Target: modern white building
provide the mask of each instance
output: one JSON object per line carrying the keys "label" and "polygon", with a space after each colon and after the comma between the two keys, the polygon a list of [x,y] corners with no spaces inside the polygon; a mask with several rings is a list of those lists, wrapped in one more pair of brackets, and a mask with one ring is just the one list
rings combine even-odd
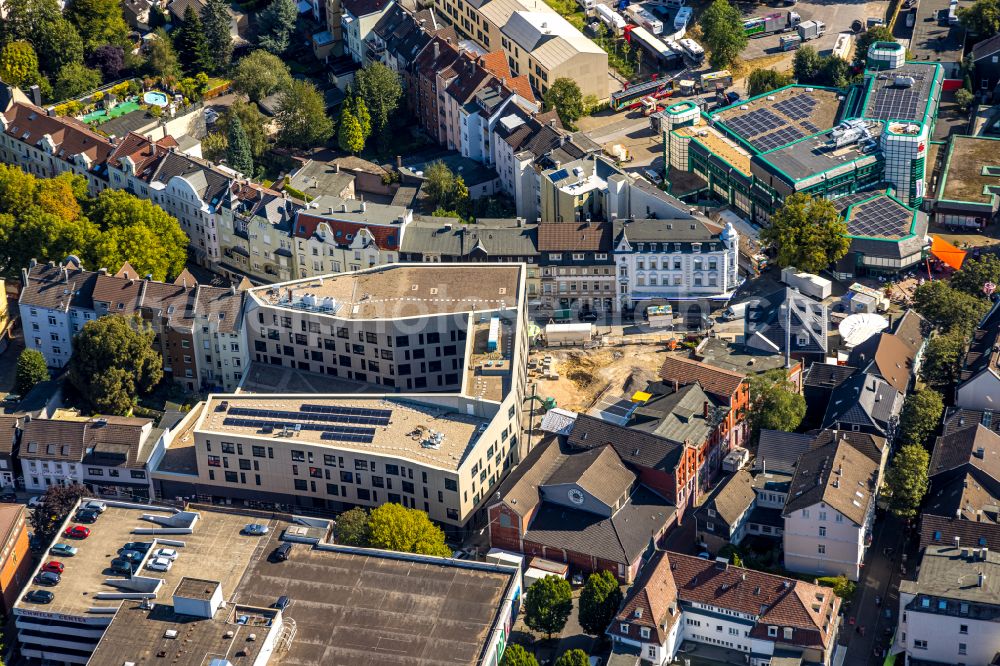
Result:
{"label": "modern white building", "polygon": [[785,567],[791,571],[820,575],[844,575],[852,581],[858,580],[866,549],[870,545],[876,505],[876,493],[881,484],[881,457],[886,454],[887,448],[867,456],[849,441],[835,435],[831,441],[804,454],[799,458],[784,507],[783,547]]}
{"label": "modern white building", "polygon": [[341,21],[344,50],[357,63],[363,63],[365,59],[366,45],[373,28],[394,3],[393,0],[344,0],[340,3],[342,11]]}
{"label": "modern white building", "polygon": [[673,663],[683,642],[701,643],[739,652],[749,666],[768,666],[777,654],[798,658],[804,663],[827,665],[831,663],[839,629],[840,600],[830,589],[796,580],[730,565],[723,559],[715,561],[660,550],[647,562],[640,577],[632,587],[607,632],[614,644],[611,660],[616,660],[615,654],[630,654],[656,666]]}
{"label": "modern white building", "polygon": [[1000,554],[972,544],[966,545],[957,542],[953,545],[929,545],[924,549],[915,580],[901,580],[899,591],[899,621],[892,652],[905,654],[906,663],[947,664],[958,666],[971,666],[993,663],[1000,646]]}

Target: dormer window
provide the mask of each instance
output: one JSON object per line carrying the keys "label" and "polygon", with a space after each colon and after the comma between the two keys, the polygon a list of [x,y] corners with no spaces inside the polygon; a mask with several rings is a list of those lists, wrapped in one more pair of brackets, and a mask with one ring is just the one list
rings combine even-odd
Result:
{"label": "dormer window", "polygon": [[634,611],[634,617],[637,618],[641,618],[643,614],[643,610],[640,608],[636,608]]}
{"label": "dormer window", "polygon": [[640,630],[640,634],[643,639],[649,639],[650,637],[650,629],[647,627],[641,627]]}
{"label": "dormer window", "polygon": [[778,633],[778,627],[776,626],[768,626],[767,631],[768,636],[771,637],[777,637]]}
{"label": "dormer window", "polygon": [[627,635],[629,632],[629,627],[628,623],[621,623],[620,626],[620,632]]}

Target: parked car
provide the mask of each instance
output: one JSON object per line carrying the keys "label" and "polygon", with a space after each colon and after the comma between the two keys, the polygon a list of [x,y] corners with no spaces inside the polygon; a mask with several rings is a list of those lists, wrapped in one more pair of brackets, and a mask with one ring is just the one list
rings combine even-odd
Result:
{"label": "parked car", "polygon": [[74,526],[67,527],[63,534],[66,537],[78,539],[85,539],[90,536],[91,531],[90,529],[81,525],[72,525]]}
{"label": "parked car", "polygon": [[172,561],[176,560],[178,556],[178,552],[175,549],[161,548],[153,552],[152,556],[155,558],[164,558]]}
{"label": "parked car", "polygon": [[269,532],[269,528],[265,525],[253,523],[246,525],[243,531],[244,534],[254,536],[261,536],[265,535]]}
{"label": "parked car", "polygon": [[107,508],[106,502],[98,500],[92,500],[85,503],[81,508],[84,509],[94,511],[100,514],[104,513]]}
{"label": "parked car", "polygon": [[81,509],[76,514],[74,520],[80,523],[92,524],[96,522],[99,515],[97,512],[85,509]]}
{"label": "parked car", "polygon": [[64,564],[55,560],[53,560],[46,563],[42,566],[41,571],[46,572],[52,572],[58,574],[62,574],[64,570]]}
{"label": "parked car", "polygon": [[115,573],[125,575],[131,575],[135,570],[133,565],[130,561],[120,558],[114,558],[108,567]]}
{"label": "parked car", "polygon": [[130,562],[136,563],[141,562],[145,555],[144,553],[137,551],[128,550],[124,550],[119,553],[119,557],[124,560]]}
{"label": "parked car", "polygon": [[12,491],[8,490],[6,491],[0,492],[0,502],[7,503],[16,503],[18,500],[16,494]]}
{"label": "parked car", "polygon": [[53,592],[46,590],[32,590],[25,596],[25,600],[30,603],[47,604],[52,602],[55,596]]}
{"label": "parked car", "polygon": [[42,571],[35,578],[35,582],[40,585],[51,586],[57,585],[60,582],[61,578],[60,574],[47,571]]}
{"label": "parked car", "polygon": [[292,543],[283,543],[275,549],[273,556],[276,561],[286,561],[289,557],[292,551]]}
{"label": "parked car", "polygon": [[117,552],[122,553],[123,551],[130,550],[145,553],[152,547],[152,543],[148,542],[128,542]]}
{"label": "parked car", "polygon": [[595,312],[591,311],[579,312],[578,319],[582,322],[595,322],[599,319],[599,315]]}
{"label": "parked car", "polygon": [[170,570],[173,563],[171,560],[160,557],[151,559],[146,565],[146,568],[155,571],[165,572]]}
{"label": "parked car", "polygon": [[50,552],[55,555],[66,557],[70,557],[75,556],[78,552],[77,548],[64,543],[57,543],[50,548]]}
{"label": "parked car", "polygon": [[272,606],[274,608],[280,610],[284,610],[291,604],[291,600],[288,596],[282,595],[277,600]]}
{"label": "parked car", "polygon": [[42,498],[39,496],[34,496],[28,499],[27,506],[30,508],[34,508],[43,504]]}

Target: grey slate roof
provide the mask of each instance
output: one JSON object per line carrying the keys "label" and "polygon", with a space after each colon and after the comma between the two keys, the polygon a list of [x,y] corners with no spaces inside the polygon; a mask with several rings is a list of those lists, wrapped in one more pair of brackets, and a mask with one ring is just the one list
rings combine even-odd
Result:
{"label": "grey slate roof", "polygon": [[811,450],[814,439],[813,435],[786,432],[766,429],[762,429],[760,433],[757,453],[753,466],[754,471],[780,472],[788,474],[794,473],[795,466],[800,456]]}
{"label": "grey slate roof", "polygon": [[567,457],[564,461],[542,485],[575,484],[609,507],[614,507],[617,502],[636,482],[636,476],[624,466],[611,446],[577,453]]}
{"label": "grey slate roof", "polygon": [[753,488],[753,481],[749,472],[745,470],[740,470],[724,481],[723,481],[715,491],[697,511],[699,520],[714,520],[707,513],[707,509],[713,509],[719,518],[723,520],[729,526],[735,526],[738,518],[746,512],[756,498],[756,494]]}
{"label": "grey slate roof", "polygon": [[825,363],[812,363],[807,370],[803,379],[803,386],[812,386],[822,388],[833,388],[840,385],[844,381],[854,374],[858,368]]}
{"label": "grey slate roof", "polygon": [[423,218],[415,219],[413,224],[409,225],[403,239],[400,251],[406,253],[431,253],[460,258],[467,258],[476,247],[490,256],[537,256],[537,224],[524,224],[519,227],[514,220],[510,226],[500,227],[462,224],[451,218]]}
{"label": "grey slate roof", "polygon": [[[664,383],[652,383],[644,390],[653,396],[650,400],[636,408],[626,426],[635,429],[654,434],[674,442],[699,444],[707,439],[720,419],[719,411],[726,408],[718,408],[698,383],[682,386],[675,392],[671,386]],[[708,413],[706,417],[706,403]]]}
{"label": "grey slate roof", "polygon": [[883,435],[887,434],[890,420],[898,415],[902,407],[903,397],[885,380],[866,373],[859,373],[846,381],[833,391],[823,422],[825,427],[830,427],[840,422],[841,427],[855,425],[862,427],[875,427]]}
{"label": "grey slate roof", "polygon": [[93,309],[93,291],[98,273],[84,270],[77,264],[72,262],[66,265],[58,265],[54,263],[38,264],[26,270],[27,280],[22,279],[22,289],[19,303],[66,312],[71,308]]}
{"label": "grey slate roof", "polygon": [[828,311],[826,307],[793,289],[785,287],[762,298],[750,301],[746,312],[745,327],[745,345],[758,350],[774,353],[785,353],[787,317],[786,308],[791,306],[791,353],[824,354],[828,346]]}
{"label": "grey slate roof", "polygon": [[826,445],[815,449],[800,457],[791,485],[783,513],[786,517],[797,510],[808,508],[823,501],[859,526],[864,523],[869,505],[878,482],[879,465],[855,448],[846,440],[838,438]]}
{"label": "grey slate roof", "polygon": [[209,163],[199,161],[181,153],[171,152],[162,158],[152,178],[155,181],[167,183],[174,177],[181,177],[188,181],[196,191],[202,200],[213,207],[220,204],[227,193],[230,180],[229,176],[217,170]]}
{"label": "grey slate roof", "polygon": [[[994,550],[989,550],[984,559],[963,554],[963,550],[952,545],[942,546],[928,545],[924,551],[916,581],[905,580],[900,583],[900,592],[915,595],[926,595],[956,602],[980,603],[995,607],[1000,594],[1000,555]],[[985,573],[983,585],[978,585],[979,573]],[[995,618],[995,610],[989,615]],[[917,600],[913,601],[915,610]]]}
{"label": "grey slate roof", "polygon": [[571,448],[580,449],[593,449],[610,443],[624,462],[633,465],[672,473],[678,464],[684,445],[653,434],[630,428],[619,426],[585,414],[579,414],[575,425],[567,440]]}
{"label": "grey slate roof", "polygon": [[623,235],[629,243],[646,242],[719,242],[719,233],[714,229],[708,227],[699,219],[693,217],[686,213],[682,213],[677,218],[665,220],[653,219],[637,220],[632,222],[620,219],[614,221],[614,239],[616,245],[621,242]]}

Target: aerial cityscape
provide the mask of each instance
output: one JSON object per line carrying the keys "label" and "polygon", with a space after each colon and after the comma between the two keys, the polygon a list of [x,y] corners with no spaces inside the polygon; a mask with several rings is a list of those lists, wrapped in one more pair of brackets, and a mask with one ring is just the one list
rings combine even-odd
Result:
{"label": "aerial cityscape", "polygon": [[0,666],[999,666],[1000,652],[1000,0],[0,0]]}

